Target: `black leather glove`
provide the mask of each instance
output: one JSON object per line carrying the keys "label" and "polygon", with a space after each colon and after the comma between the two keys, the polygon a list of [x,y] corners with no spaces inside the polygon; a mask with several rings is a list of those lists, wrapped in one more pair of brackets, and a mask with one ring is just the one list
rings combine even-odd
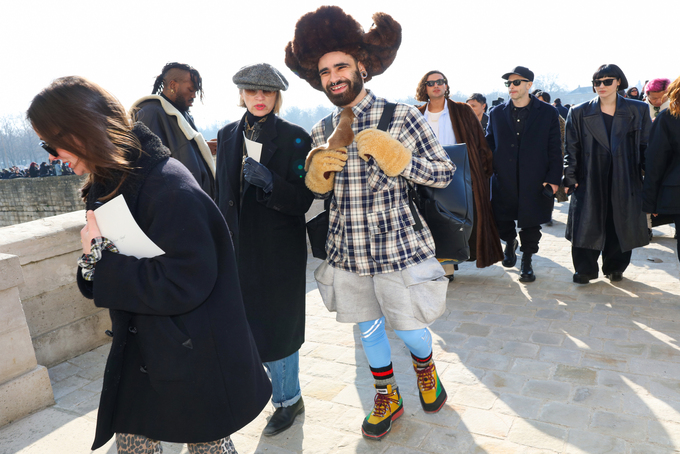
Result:
{"label": "black leather glove", "polygon": [[256,161],[251,157],[247,157],[244,163],[243,172],[244,179],[249,183],[253,185],[261,188],[267,193],[271,192],[273,185],[273,176],[270,170],[263,165]]}

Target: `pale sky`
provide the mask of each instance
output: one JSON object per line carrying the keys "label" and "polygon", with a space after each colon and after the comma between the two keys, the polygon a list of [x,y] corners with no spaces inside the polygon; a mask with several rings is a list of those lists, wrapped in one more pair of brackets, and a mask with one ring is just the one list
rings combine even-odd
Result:
{"label": "pale sky", "polygon": [[[297,18],[322,6],[322,2],[305,0],[213,1],[173,1],[119,0],[100,2],[81,0],[2,0],[0,35],[3,61],[0,84],[3,88],[0,115],[24,114],[33,96],[57,77],[71,75],[88,77],[115,95],[127,108],[139,97],[150,94],[154,79],[166,62],[177,61],[193,65],[202,74],[205,93],[203,104],[197,100],[191,110],[199,126],[240,118],[244,110],[235,106],[239,95],[230,78],[241,66],[264,61],[278,68],[291,84],[284,96],[284,107],[297,106],[304,109],[324,104],[333,109],[326,97],[293,74],[284,64],[284,46],[292,39]],[[447,75],[452,92],[472,93],[505,89],[500,76],[517,65],[527,66],[537,75],[555,73],[560,83],[571,88],[587,85],[598,66],[605,63],[619,64],[631,83],[656,77],[677,78],[680,74],[676,22],[680,12],[680,0],[655,0],[650,3],[626,0],[512,0],[432,1],[393,0],[387,1],[345,0],[336,3],[368,29],[374,12],[387,12],[403,26],[403,42],[391,68],[366,85],[378,95],[392,100],[414,94],[419,79],[429,70],[438,69]]]}

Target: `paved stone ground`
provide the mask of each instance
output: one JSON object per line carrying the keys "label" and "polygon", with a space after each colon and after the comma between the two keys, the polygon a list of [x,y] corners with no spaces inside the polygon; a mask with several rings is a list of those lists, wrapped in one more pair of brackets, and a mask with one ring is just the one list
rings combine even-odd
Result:
{"label": "paved stone ground", "polygon": [[[568,204],[560,204],[555,209],[556,226],[545,228],[540,252],[534,263],[538,281],[527,285],[518,282],[518,270],[494,266],[480,270],[464,263],[449,287],[446,312],[432,327],[436,364],[450,398],[440,413],[428,416],[421,410],[408,352],[390,330],[396,376],[405,401],[405,413],[382,442],[364,440],[360,434],[361,421],[371,407],[374,390],[356,326],[337,323],[321,302],[312,274],[319,261],[310,258],[308,270],[307,340],[301,351],[301,383],[307,411],[288,431],[269,439],[260,435],[273,409],[268,407],[255,421],[232,437],[240,453],[484,453],[503,454],[594,453],[659,454],[680,453],[680,284],[671,226],[657,227],[652,245],[634,252],[633,261],[621,283],[611,283],[603,277],[586,286],[573,284],[569,242],[563,239]],[[107,350],[107,345],[49,369],[57,405],[0,429],[0,454],[17,453],[63,454],[87,453],[92,440],[102,373]],[[186,446],[166,443],[165,453],[186,454]],[[116,454],[112,442],[95,453]]]}

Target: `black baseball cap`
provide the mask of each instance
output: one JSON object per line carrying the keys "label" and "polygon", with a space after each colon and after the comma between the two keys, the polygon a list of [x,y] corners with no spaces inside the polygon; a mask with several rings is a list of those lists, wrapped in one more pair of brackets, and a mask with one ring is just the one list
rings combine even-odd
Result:
{"label": "black baseball cap", "polygon": [[534,78],[534,73],[526,67],[520,66],[516,66],[512,71],[507,73],[502,76],[502,79],[508,80],[510,75],[515,74],[521,76],[530,81],[533,82]]}

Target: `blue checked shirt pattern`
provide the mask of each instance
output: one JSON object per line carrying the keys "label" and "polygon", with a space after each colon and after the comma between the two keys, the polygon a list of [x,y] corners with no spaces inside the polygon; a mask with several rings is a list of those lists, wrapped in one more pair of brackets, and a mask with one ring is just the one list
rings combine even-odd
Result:
{"label": "blue checked shirt pattern", "polygon": [[[326,244],[327,260],[331,266],[362,275],[371,275],[398,271],[426,260],[435,256],[435,245],[430,230],[422,219],[424,228],[416,232],[412,227],[415,223],[409,206],[407,194],[408,186],[407,180],[423,185],[437,187],[446,187],[452,179],[455,168],[425,119],[415,107],[397,103],[388,131],[392,137],[400,141],[414,156],[399,177],[388,177],[371,157],[367,163],[359,158],[356,142],[347,147],[348,159],[343,170],[336,175],[329,212],[330,224]],[[386,100],[369,92],[353,109],[355,117],[352,126],[355,135],[366,128],[377,128]],[[313,146],[317,147],[325,143],[323,120],[312,129]],[[337,126],[342,108],[333,111],[333,126]],[[316,194],[320,199],[326,195]]]}

